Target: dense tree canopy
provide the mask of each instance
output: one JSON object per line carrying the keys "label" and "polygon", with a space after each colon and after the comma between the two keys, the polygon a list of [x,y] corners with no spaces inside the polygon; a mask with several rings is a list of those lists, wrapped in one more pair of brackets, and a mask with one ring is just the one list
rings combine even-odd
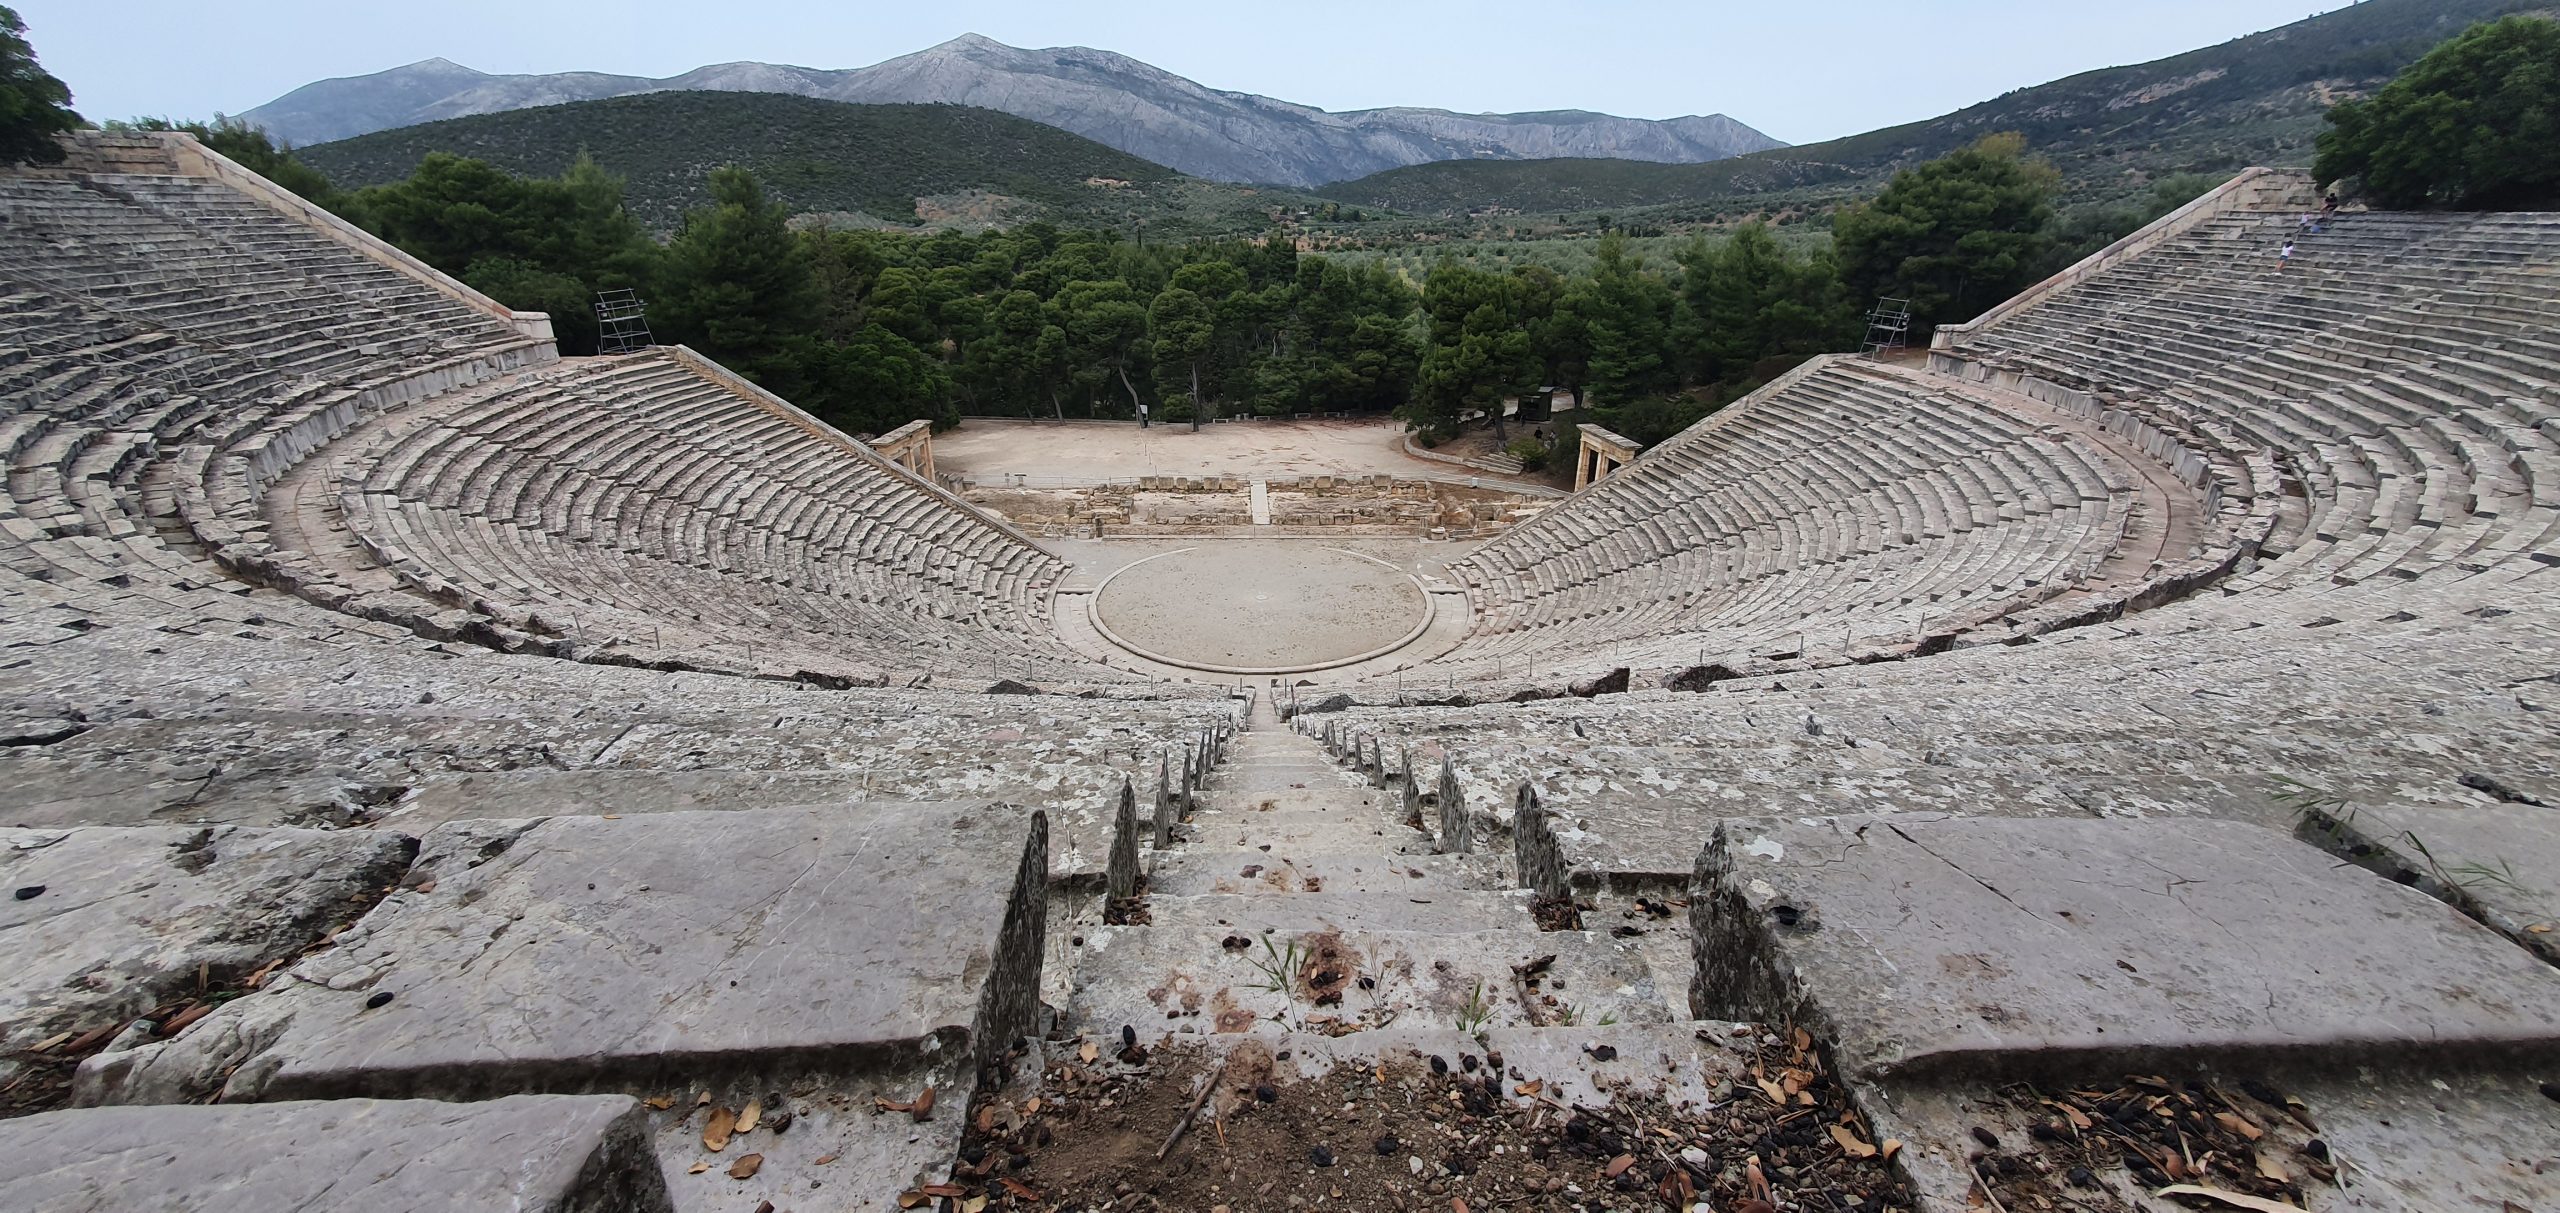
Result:
{"label": "dense tree canopy", "polygon": [[[730,166],[705,175],[710,199],[661,244],[627,213],[621,181],[582,158],[559,178],[521,178],[477,161],[431,154],[405,180],[343,194],[257,130],[222,123],[176,127],[336,210],[513,308],[550,312],[568,353],[594,350],[596,292],[629,287],[641,293],[659,339],[688,343],[847,430],[876,433],[921,417],[945,425],[969,414],[1189,422],[1319,412],[1393,413],[1435,443],[1478,423],[1543,454],[1536,436],[1506,434],[1506,416],[1533,425],[1547,420],[1547,391],[1570,394],[1590,419],[1651,445],[1816,353],[1856,347],[1865,296],[1884,284],[1952,309],[1986,304],[2006,294],[2054,241],[2045,172],[2021,159],[2016,141],[1995,139],[1910,173],[1863,213],[1844,217],[1839,252],[1794,252],[1759,222],[1696,237],[1649,261],[1626,231],[1602,235],[1570,271],[1529,263],[1497,269],[1447,258],[1419,286],[1384,263],[1302,252],[1294,235],[1139,246],[1117,234],[1032,223],[980,233],[798,225],[752,173]],[[2081,220],[2075,243],[2137,219],[2131,211]]]}
{"label": "dense tree canopy", "polygon": [[42,69],[20,17],[13,9],[0,5],[0,163],[56,163],[65,155],[55,137],[80,126],[80,117],[69,108],[72,97],[66,85]]}
{"label": "dense tree canopy", "polygon": [[2335,106],[2328,116],[2332,127],[2321,135],[2315,173],[2324,185],[2352,179],[2371,203],[2387,208],[2535,209],[2560,203],[2560,24],[2538,17],[2517,16],[2475,26],[2424,56],[2373,97]]}
{"label": "dense tree canopy", "polygon": [[1853,304],[1863,309],[1880,297],[1907,298],[1922,336],[1939,324],[1966,320],[2031,284],[2051,243],[2052,199],[2060,178],[2050,166],[2026,158],[2021,136],[1991,135],[1964,149],[1897,175],[1884,191],[1868,203],[1842,208],[1833,225],[1842,278]]}

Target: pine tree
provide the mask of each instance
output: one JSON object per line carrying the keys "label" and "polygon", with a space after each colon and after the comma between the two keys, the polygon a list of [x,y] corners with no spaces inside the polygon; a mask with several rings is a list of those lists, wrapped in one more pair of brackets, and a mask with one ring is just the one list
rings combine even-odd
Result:
{"label": "pine tree", "polygon": [[80,127],[81,118],[69,108],[71,93],[65,84],[43,70],[27,37],[24,23],[14,10],[0,5],[0,163],[59,163],[66,156],[56,136]]}

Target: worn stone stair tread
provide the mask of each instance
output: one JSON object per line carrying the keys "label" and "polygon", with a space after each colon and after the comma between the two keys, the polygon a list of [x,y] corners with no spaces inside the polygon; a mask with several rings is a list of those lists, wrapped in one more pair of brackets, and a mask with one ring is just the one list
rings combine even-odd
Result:
{"label": "worn stone stair tread", "polygon": [[1384,849],[1362,852],[1287,852],[1277,847],[1268,853],[1251,846],[1239,848],[1206,846],[1163,853],[1150,876],[1150,891],[1175,896],[1211,895],[1278,896],[1310,892],[1400,892],[1416,888],[1497,889],[1504,884],[1480,859],[1468,856],[1394,852]]}
{"label": "worn stone stair tread", "polygon": [[[1220,929],[1137,926],[1088,929],[1066,1020],[1077,1031],[1117,1033],[1125,1023],[1145,1035],[1236,1032],[1274,1023],[1290,1028],[1322,1017],[1376,1026],[1440,1027],[1563,1024],[1662,1023],[1679,1017],[1639,951],[1593,933],[1496,930],[1460,934],[1407,931],[1331,930],[1248,932]],[[1551,955],[1555,957],[1535,1006],[1525,1003],[1513,969]],[[1289,970],[1286,996],[1273,988],[1273,967]],[[1318,1005],[1316,999],[1329,990],[1339,990],[1338,1004]]]}
{"label": "worn stone stair tread", "polygon": [[[1314,1079],[1342,1065],[1377,1066],[1417,1060],[1426,1067],[1435,1056],[1456,1073],[1480,1072],[1493,1053],[1502,1057],[1505,1097],[1525,1106],[1537,1096],[1568,1106],[1602,1106],[1630,1094],[1657,1094],[1676,1106],[1711,1107],[1721,1085],[1738,1077],[1747,1084],[1754,1038],[1766,1028],[1717,1021],[1544,1027],[1500,1026],[1473,1033],[1449,1027],[1393,1025],[1339,1035],[1268,1030],[1185,1039],[1184,1044],[1220,1057],[1242,1055],[1273,1057],[1277,1074]],[[1527,1083],[1540,1084],[1534,1095],[1519,1091]]]}
{"label": "worn stone stair tread", "polygon": [[1506,925],[1529,927],[1530,897],[1526,890],[1495,891],[1419,888],[1400,893],[1330,892],[1279,897],[1205,896],[1151,896],[1146,903],[1152,928],[1218,928],[1249,932],[1264,930],[1307,931],[1329,926],[1345,929],[1469,932],[1497,929]]}

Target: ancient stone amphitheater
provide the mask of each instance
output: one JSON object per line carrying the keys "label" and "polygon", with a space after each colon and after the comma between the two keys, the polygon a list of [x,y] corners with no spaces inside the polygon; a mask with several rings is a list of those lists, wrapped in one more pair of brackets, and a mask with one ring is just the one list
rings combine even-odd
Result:
{"label": "ancient stone amphitheater", "polygon": [[1824,358],[1422,578],[1437,621],[1371,659],[1291,679],[1168,680],[1061,616],[1076,569],[1035,540],[686,350],[562,360],[543,316],[511,312],[177,136],[84,135],[67,166],[0,176],[0,375],[5,375],[0,681],[0,1111],[0,1203],[14,1209],[1638,1209],[2560,1209],[2559,689],[2560,215],[2345,214],[2278,267],[2310,183],[2259,169],[1938,342],[1925,365]]}

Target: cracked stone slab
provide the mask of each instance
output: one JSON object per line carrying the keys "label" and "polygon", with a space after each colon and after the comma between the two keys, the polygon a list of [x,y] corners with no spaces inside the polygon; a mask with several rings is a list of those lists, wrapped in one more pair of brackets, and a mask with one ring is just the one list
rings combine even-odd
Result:
{"label": "cracked stone slab", "polygon": [[2560,808],[2517,802],[2428,806],[2383,802],[2325,805],[2309,809],[2301,833],[2306,840],[2338,852],[2393,879],[2421,889],[2469,913],[2554,964],[2560,964]]}
{"label": "cracked stone slab", "polygon": [[628,1096],[518,1096],[480,1103],[354,1100],[211,1106],[160,1106],[59,1111],[16,1120],[0,1144],[0,1174],[8,1174],[8,1205],[22,1213],[115,1213],[143,1209],[186,1209],[194,1213],[271,1213],[276,1210],[362,1209],[369,1213],[468,1213],[507,1208],[529,1213],[667,1213],[672,1209],[641,1105]]}
{"label": "cracked stone slab", "polygon": [[0,829],[0,917],[9,960],[0,976],[0,1047],[24,1048],[63,1032],[82,1031],[139,1016],[204,979],[215,989],[239,981],[263,966],[292,958],[333,930],[359,918],[405,872],[416,843],[395,833],[223,827]]}
{"label": "cracked stone slab", "polygon": [[[2206,1080],[2267,1135],[2252,1150],[2303,1181],[2311,1208],[2326,1213],[2439,1213],[2443,1211],[2560,1208],[2560,1105],[2537,1089],[2560,1069],[2494,1067],[2441,1070],[2315,1066],[2240,1067]],[[2054,1171],[2037,1129],[2051,1130],[2051,1113],[2040,1105],[2022,1109],[1990,1086],[1955,1080],[1865,1087],[1859,1095],[1879,1134],[1906,1142],[1900,1161],[1924,1208],[1968,1209],[1976,1186],[1967,1160],[1984,1152],[1975,1128],[1990,1130],[2008,1159]],[[2092,1208],[2181,1208],[2148,1197],[2149,1187],[2119,1165],[2095,1170],[2082,1193]],[[2313,1139],[2342,1172],[2344,1186],[2329,1186],[2309,1176],[2301,1160]],[[2088,1072],[2069,1085],[2101,1092],[2124,1084],[2122,1073]],[[2298,1115],[2247,1093],[2252,1088],[2299,1102]]]}
{"label": "cracked stone slab", "polygon": [[89,1059],[74,1084],[80,1103],[178,1102],[216,1091],[227,1100],[646,1089],[650,1083],[864,1071],[961,1057],[985,1061],[1033,1024],[1046,905],[1046,817],[1013,807],[978,804],[872,805],[451,823],[427,833],[405,885],[324,951],[163,1043]]}
{"label": "cracked stone slab", "polygon": [[1691,909],[1697,972],[1690,1005],[1698,1015],[1798,1020],[1834,1042],[1843,1072],[1855,1078],[1945,1070],[2042,1072],[2063,1066],[2175,1066],[2232,1057],[2308,1056],[2334,1062],[2560,1055],[2560,972],[2443,904],[2263,827],[2231,822],[1843,818],[1725,823],[1699,858]]}

